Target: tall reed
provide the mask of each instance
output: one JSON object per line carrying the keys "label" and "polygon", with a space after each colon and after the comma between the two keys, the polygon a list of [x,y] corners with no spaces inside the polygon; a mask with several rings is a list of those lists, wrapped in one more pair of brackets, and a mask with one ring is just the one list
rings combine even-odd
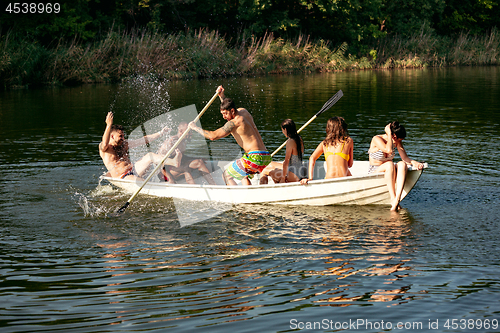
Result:
{"label": "tall reed", "polygon": [[397,36],[385,39],[380,41],[376,48],[376,67],[381,68],[420,68],[430,66],[434,67],[447,66],[472,65],[499,65],[500,40],[500,36],[497,29],[493,28],[490,33],[483,36],[477,36],[464,32],[455,37],[438,36],[429,31],[421,30],[420,32],[408,37]]}
{"label": "tall reed", "polygon": [[293,41],[275,37],[271,33],[259,38],[243,38],[230,44],[228,39],[219,35],[217,31],[201,30],[167,35],[145,30],[141,31],[123,32],[111,30],[100,40],[87,44],[76,38],[70,42],[60,42],[50,49],[25,38],[13,37],[10,33],[0,36],[0,81],[5,87],[26,86],[37,84],[70,84],[116,82],[134,75],[152,75],[159,79],[203,78],[234,75],[305,72],[324,72],[378,68],[386,69],[397,68],[419,68],[431,66],[479,65],[498,65],[500,36],[496,28],[483,37],[463,33],[455,38],[438,36],[425,28],[409,37],[395,36],[379,40],[366,56],[357,57],[349,54],[346,42],[335,48],[326,40],[313,41],[303,34]]}

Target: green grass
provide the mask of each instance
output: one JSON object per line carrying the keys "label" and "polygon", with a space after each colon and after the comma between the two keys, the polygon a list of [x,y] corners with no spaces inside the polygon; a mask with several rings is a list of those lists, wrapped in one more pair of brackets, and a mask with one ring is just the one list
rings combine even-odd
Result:
{"label": "green grass", "polygon": [[415,34],[409,38],[397,37],[384,40],[377,45],[376,52],[377,56],[376,67],[385,69],[392,68],[414,68],[431,67],[484,65],[498,65],[500,52],[500,36],[497,29],[493,29],[489,34],[482,36],[475,36],[464,32],[453,38],[448,37],[436,36],[430,33],[421,32]]}
{"label": "green grass", "polygon": [[13,36],[9,33],[0,36],[0,82],[6,88],[40,85],[70,85],[88,83],[106,83],[117,82],[135,75],[151,75],[159,79],[179,79],[216,77],[238,75],[255,75],[306,72],[326,72],[350,70],[406,68],[416,68],[465,65],[498,65],[500,37],[497,30],[493,30],[485,36],[475,36],[463,33],[455,38],[437,36],[431,32],[421,31],[409,37],[394,36],[379,40],[377,44],[364,47],[370,50],[366,55],[358,57],[349,54],[349,46],[345,43],[336,48],[324,40],[314,41],[303,35],[291,42],[268,34],[261,38],[250,37],[237,42],[228,40],[214,31],[203,30],[166,35],[148,31],[121,32],[111,31],[100,40],[92,43],[85,43],[76,39],[71,42],[61,42],[50,47],[45,47],[24,37]]}

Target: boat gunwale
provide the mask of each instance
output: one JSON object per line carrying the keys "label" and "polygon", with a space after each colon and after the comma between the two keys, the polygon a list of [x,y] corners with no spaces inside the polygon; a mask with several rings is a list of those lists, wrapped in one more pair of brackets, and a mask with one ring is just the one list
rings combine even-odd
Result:
{"label": "boat gunwale", "polygon": [[[362,179],[379,178],[384,177],[384,173],[380,172],[381,173],[374,173],[355,176],[349,176],[326,179],[316,179],[309,181],[307,185],[303,185],[299,182],[262,184],[240,185],[221,185],[199,184],[174,184],[166,182],[149,182],[144,186],[149,188],[156,187],[163,187],[199,189],[226,189],[235,190],[239,189],[243,190],[260,189],[265,189],[287,187],[317,185],[326,185],[332,183],[343,182]],[[100,178],[111,182],[114,181],[127,184],[134,184],[139,186],[142,182],[138,182],[137,180],[123,179],[102,175]],[[428,164],[424,162],[424,167],[421,171],[410,166],[407,171],[419,171],[423,172],[424,169],[428,168]],[[420,178],[421,174],[420,174],[416,181]]]}

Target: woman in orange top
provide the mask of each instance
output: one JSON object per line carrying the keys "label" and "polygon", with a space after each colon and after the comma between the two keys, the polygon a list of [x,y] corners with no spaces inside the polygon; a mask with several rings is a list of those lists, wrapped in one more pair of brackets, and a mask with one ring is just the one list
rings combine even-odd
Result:
{"label": "woman in orange top", "polygon": [[309,162],[309,178],[301,180],[301,184],[306,185],[308,181],[313,179],[314,168],[316,160],[324,153],[327,166],[325,179],[336,178],[340,177],[351,176],[349,169],[353,164],[353,142],[348,133],[347,124],[342,117],[333,117],[328,120],[326,128],[326,138],[318,145],[316,149],[310,157]]}

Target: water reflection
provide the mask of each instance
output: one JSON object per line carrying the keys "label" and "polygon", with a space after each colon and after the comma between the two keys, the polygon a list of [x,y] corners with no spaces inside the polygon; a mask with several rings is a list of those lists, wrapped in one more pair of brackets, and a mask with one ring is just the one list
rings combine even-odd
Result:
{"label": "water reflection", "polygon": [[[367,302],[387,302],[397,300],[408,301],[404,294],[410,291],[409,285],[391,289],[392,284],[400,284],[413,268],[410,264],[411,260],[407,255],[418,245],[412,235],[412,224],[416,223],[410,213],[404,210],[400,213],[388,212],[382,208],[374,207],[296,207],[252,206],[246,205],[236,208],[239,215],[244,214],[251,219],[253,215],[266,216],[266,222],[273,218],[275,222],[249,226],[241,225],[236,233],[250,237],[258,237],[257,243],[262,243],[263,236],[267,241],[280,238],[280,246],[271,249],[267,246],[248,246],[248,242],[231,242],[217,247],[219,253],[227,258],[238,256],[244,261],[246,256],[252,257],[251,262],[267,262],[272,259],[279,269],[265,267],[258,269],[232,272],[233,276],[243,276],[258,279],[270,274],[287,276],[292,274],[300,280],[320,276],[324,282],[323,286],[335,284],[335,287],[303,297],[289,299],[288,303],[308,299],[321,305],[349,306]],[[353,291],[364,285],[366,279],[381,276],[380,284],[384,286],[352,296]],[[286,269],[288,259],[295,265],[300,261],[304,260],[316,268],[290,271]],[[282,264],[275,263],[279,259],[286,261]],[[304,291],[297,291],[299,295],[303,295]],[[234,267],[225,267],[233,271]]]}
{"label": "water reflection", "polygon": [[[423,321],[452,318],[492,319],[498,306],[498,232],[499,175],[493,156],[498,155],[498,67],[441,70],[339,73],[311,76],[224,79],[220,82],[194,81],[165,83],[159,91],[143,90],[159,101],[151,114],[126,106],[133,95],[118,101],[126,92],[112,86],[46,90],[1,92],[0,162],[3,166],[0,206],[0,302],[1,330],[6,332],[119,330],[234,331],[290,331],[290,318],[309,320],[360,318],[400,321]],[[112,103],[118,121],[131,128],[161,113],[195,103],[199,109],[220,83],[226,85],[232,96],[251,111],[270,151],[282,142],[278,123],[287,116],[302,125],[340,88],[346,95],[328,112],[346,118],[355,142],[355,160],[366,159],[369,140],[389,119],[398,119],[406,125],[410,135],[406,148],[414,158],[425,160],[431,165],[403,205],[408,208],[393,214],[383,207],[325,207],[237,206],[196,224],[181,228],[173,200],[140,196],[122,217],[107,216],[121,206],[130,195],[105,186],[95,188],[104,169],[96,151],[104,126],[103,120]],[[324,123],[320,118],[305,130],[306,156],[324,135]],[[221,118],[216,109],[207,111],[201,124],[214,129]],[[150,100],[143,96],[137,99],[145,108]]]}

